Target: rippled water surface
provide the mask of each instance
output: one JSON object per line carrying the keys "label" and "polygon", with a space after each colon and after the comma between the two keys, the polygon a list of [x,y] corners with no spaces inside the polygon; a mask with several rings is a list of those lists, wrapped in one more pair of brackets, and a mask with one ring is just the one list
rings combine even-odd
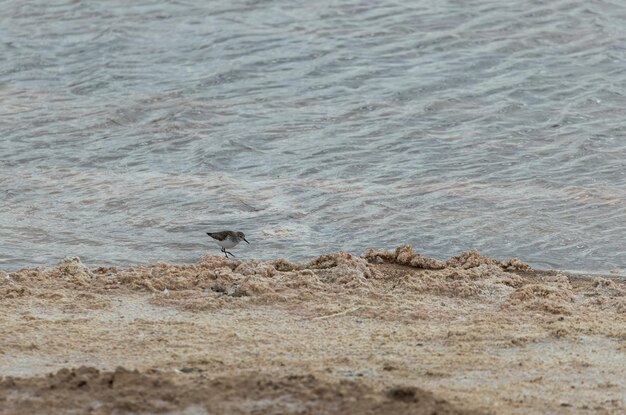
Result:
{"label": "rippled water surface", "polygon": [[444,257],[472,247],[495,257],[516,255],[536,266],[599,271],[626,266],[626,7],[611,1],[289,1],[39,1],[5,0],[0,15],[0,267],[9,269],[32,264],[50,264],[67,255],[78,255],[90,264],[196,260],[210,245],[204,232],[230,228],[245,231],[252,245],[233,250],[239,258],[284,256],[299,260],[340,248],[357,253],[370,246],[389,248],[407,242],[425,254]]}

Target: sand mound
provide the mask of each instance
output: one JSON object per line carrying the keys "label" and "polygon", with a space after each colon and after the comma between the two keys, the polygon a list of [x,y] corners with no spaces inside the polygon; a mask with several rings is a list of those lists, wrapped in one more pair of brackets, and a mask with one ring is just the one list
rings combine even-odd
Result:
{"label": "sand mound", "polygon": [[492,265],[497,266],[505,270],[513,271],[517,270],[532,271],[531,267],[517,258],[510,258],[504,261],[500,261],[482,255],[476,250],[465,251],[444,261],[426,257],[418,253],[414,253],[412,247],[408,245],[398,246],[394,251],[370,248],[364,252],[363,257],[369,261],[377,264],[385,262],[400,264],[424,269],[435,270],[447,268],[457,268],[468,269],[478,267],[482,265]]}
{"label": "sand mound", "polygon": [[520,305],[528,309],[556,314],[571,314],[574,297],[573,289],[567,277],[561,274],[545,277],[543,283],[528,284],[515,290],[508,298],[505,305],[514,306]]}
{"label": "sand mound", "polygon": [[499,267],[484,265],[469,269],[462,269],[446,268],[426,273],[407,273],[397,286],[402,286],[420,293],[434,294],[449,297],[458,297],[463,298],[477,296],[483,294],[493,296],[498,292],[502,292],[507,293],[511,290],[510,286],[517,284],[517,276],[512,274],[504,273]]}
{"label": "sand mound", "polygon": [[7,377],[0,381],[0,400],[3,404],[0,413],[65,413],[82,407],[85,413],[169,413],[173,412],[246,414],[261,413],[302,414],[326,413],[339,414],[469,414],[474,412],[457,410],[443,400],[438,400],[430,393],[414,387],[393,387],[381,392],[375,391],[362,382],[347,380],[330,384],[311,375],[272,376],[252,373],[244,376],[209,379],[205,375],[195,376],[192,368],[183,368],[182,373],[162,372],[142,373],[118,367],[114,372],[100,371],[91,367],[81,367],[77,369],[64,369],[44,377],[20,378]]}
{"label": "sand mound", "polygon": [[[67,257],[50,268],[25,268],[0,277],[0,300],[26,301],[31,297],[40,302],[57,296],[62,309],[102,309],[111,305],[105,294],[113,291],[124,292],[135,291],[152,293],[152,304],[198,311],[258,304],[271,304],[275,307],[288,303],[326,301],[329,312],[339,312],[349,307],[363,308],[365,299],[397,302],[397,297],[405,297],[408,302],[416,295],[434,295],[453,298],[479,297],[492,302],[499,302],[503,308],[518,308],[555,314],[570,314],[576,300],[567,277],[561,274],[545,275],[532,284],[526,284],[520,273],[532,272],[529,266],[515,258],[502,261],[487,257],[474,250],[463,252],[446,260],[433,259],[414,252],[411,246],[404,245],[392,250],[368,249],[360,258],[345,252],[325,254],[303,264],[293,263],[283,259],[266,261],[253,259],[244,261],[228,259],[222,256],[203,255],[196,264],[175,264],[161,263],[142,265],[127,268],[101,267],[90,270],[76,257]],[[592,281],[596,298],[587,299],[587,305],[624,310],[622,298],[626,291],[612,280],[598,277]],[[59,289],[72,289],[61,294]]]}
{"label": "sand mound", "polygon": [[[243,261],[228,259],[222,256],[203,255],[196,264],[177,264],[157,263],[126,268],[100,267],[90,270],[76,257],[67,257],[51,268],[26,268],[5,276],[0,286],[0,298],[13,299],[31,296],[42,298],[54,296],[59,288],[72,288],[72,296],[67,296],[65,308],[73,307],[74,296],[82,290],[90,292],[83,300],[90,300],[86,308],[95,309],[109,306],[107,300],[97,296],[112,291],[147,291],[153,293],[152,304],[176,306],[189,310],[206,310],[244,304],[279,304],[295,301],[308,301],[325,299],[331,303],[342,303],[347,296],[357,295],[363,298],[380,298],[385,296],[389,286],[394,290],[402,289],[417,293],[464,298],[483,295],[503,297],[511,293],[512,287],[521,288],[521,277],[513,272],[517,270],[529,271],[530,267],[515,258],[499,261],[482,255],[475,251],[466,251],[445,261],[424,257],[405,244],[393,250],[368,249],[360,258],[343,251],[320,256],[303,265],[282,259],[266,261],[252,259]],[[547,298],[541,306],[538,300],[531,304],[524,298],[532,295],[521,291],[511,297],[511,301],[526,302],[529,308],[566,311],[565,303],[555,304],[553,297]],[[410,267],[399,272],[381,272],[383,264]],[[540,297],[539,288],[533,297]]]}
{"label": "sand mound", "polygon": [[365,251],[362,256],[370,262],[379,264],[385,262],[396,263],[402,265],[406,265],[419,268],[430,269],[440,269],[445,268],[446,264],[445,261],[441,261],[436,259],[423,257],[422,255],[413,252],[412,247],[408,245],[398,246],[394,251],[379,249],[375,249],[371,248]]}

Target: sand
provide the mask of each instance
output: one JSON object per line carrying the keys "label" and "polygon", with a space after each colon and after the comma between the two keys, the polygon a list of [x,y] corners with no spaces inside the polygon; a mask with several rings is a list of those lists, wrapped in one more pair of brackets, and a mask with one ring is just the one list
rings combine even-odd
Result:
{"label": "sand", "polygon": [[0,413],[216,413],[457,414],[626,413],[626,283],[620,278],[534,270],[516,258],[500,261],[469,251],[444,261],[421,256],[406,245],[391,251],[370,249],[359,257],[343,252],[327,254],[302,265],[280,260],[231,260],[207,254],[194,264],[159,263],[132,267],[85,267],[78,258],[67,258],[51,268],[27,268],[0,275]]}

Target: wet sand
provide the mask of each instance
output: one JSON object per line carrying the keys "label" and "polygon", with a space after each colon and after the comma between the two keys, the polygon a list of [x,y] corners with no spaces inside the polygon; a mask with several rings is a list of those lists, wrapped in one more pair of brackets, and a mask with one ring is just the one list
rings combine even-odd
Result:
{"label": "wet sand", "polygon": [[76,258],[67,258],[51,268],[27,268],[9,273],[0,271],[0,413],[219,413],[439,413],[521,413],[626,413],[626,283],[620,278],[533,270],[518,259],[498,261],[470,251],[444,261],[423,257],[404,245],[392,251],[369,250],[359,257],[344,253],[327,254],[302,265],[282,260],[231,260],[207,254],[194,264],[152,264],[127,268],[105,267],[88,269]]}

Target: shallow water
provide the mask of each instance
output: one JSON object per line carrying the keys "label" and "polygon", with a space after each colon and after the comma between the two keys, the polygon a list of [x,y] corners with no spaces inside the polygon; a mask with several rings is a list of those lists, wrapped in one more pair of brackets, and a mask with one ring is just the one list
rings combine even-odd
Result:
{"label": "shallow water", "polygon": [[238,257],[287,257],[300,260],[339,248],[359,253],[369,246],[388,247],[407,242],[426,254],[443,257],[474,247],[493,257],[518,256],[535,266],[600,271],[626,267],[626,66],[626,8],[609,1],[537,1],[516,3],[492,1],[357,1],[335,2],[270,1],[226,2],[176,1],[29,2],[12,0],[3,2],[0,25],[0,265],[5,268],[52,263],[65,255],[79,255],[88,264],[195,260],[207,249],[220,250],[209,242],[204,232],[230,228],[245,231],[252,245],[233,250]]}

